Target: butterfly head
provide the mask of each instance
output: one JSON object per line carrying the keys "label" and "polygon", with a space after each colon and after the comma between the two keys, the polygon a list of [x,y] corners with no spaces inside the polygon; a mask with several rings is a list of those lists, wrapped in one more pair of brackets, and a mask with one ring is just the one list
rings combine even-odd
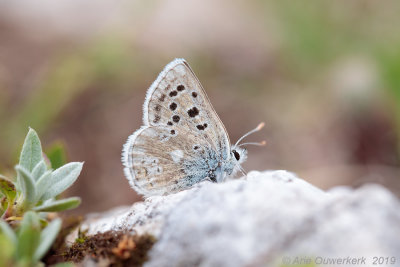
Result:
{"label": "butterfly head", "polygon": [[251,142],[243,143],[239,144],[243,139],[251,134],[260,130],[264,127],[265,123],[260,123],[256,128],[250,131],[241,137],[231,148],[231,162],[233,163],[234,167],[234,172],[239,169],[244,175],[245,173],[240,164],[244,162],[247,158],[247,149],[246,149],[241,146],[250,145],[254,145],[263,146],[267,143],[264,141],[257,143]]}
{"label": "butterfly head", "polygon": [[234,163],[239,164],[243,163],[247,158],[247,149],[239,147],[235,145],[231,147],[231,155]]}

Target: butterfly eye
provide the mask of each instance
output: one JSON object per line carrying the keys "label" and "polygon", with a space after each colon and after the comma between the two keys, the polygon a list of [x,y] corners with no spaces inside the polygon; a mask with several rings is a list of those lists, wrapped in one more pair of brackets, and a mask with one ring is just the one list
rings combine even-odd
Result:
{"label": "butterfly eye", "polygon": [[232,150],[232,152],[234,155],[234,156],[238,162],[240,159],[240,155],[236,150]]}

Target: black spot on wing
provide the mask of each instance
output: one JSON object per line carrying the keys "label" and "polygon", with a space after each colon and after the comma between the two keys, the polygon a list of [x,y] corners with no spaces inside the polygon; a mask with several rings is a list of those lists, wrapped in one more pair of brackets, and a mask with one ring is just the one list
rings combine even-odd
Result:
{"label": "black spot on wing", "polygon": [[172,90],[169,94],[170,98],[171,97],[177,96],[178,92],[174,90],[173,92]]}
{"label": "black spot on wing", "polygon": [[170,104],[169,108],[173,111],[177,108],[177,104],[174,102]]}
{"label": "black spot on wing", "polygon": [[161,117],[158,115],[156,115],[153,121],[153,123],[158,123],[160,121]]}
{"label": "black spot on wing", "polygon": [[177,87],[177,91],[181,92],[181,91],[185,90],[185,86],[183,85],[178,85]]}
{"label": "black spot on wing", "polygon": [[195,98],[196,98],[198,94],[196,92],[192,92],[192,97]]}
{"label": "black spot on wing", "polygon": [[204,125],[199,125],[195,126],[197,127],[197,129],[201,130],[205,130],[208,126],[208,124],[206,123],[202,124]]}
{"label": "black spot on wing", "polygon": [[198,111],[197,107],[193,107],[193,108],[188,110],[188,114],[190,117],[194,117],[198,115],[199,113],[199,109]]}
{"label": "black spot on wing", "polygon": [[172,120],[176,123],[178,123],[180,121],[180,117],[178,115],[174,115],[172,118]]}

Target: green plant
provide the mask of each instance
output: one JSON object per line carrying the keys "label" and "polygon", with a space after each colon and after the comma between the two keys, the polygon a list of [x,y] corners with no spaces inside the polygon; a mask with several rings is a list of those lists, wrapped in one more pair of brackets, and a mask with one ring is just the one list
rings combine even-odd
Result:
{"label": "green plant", "polygon": [[[0,174],[0,247],[0,263],[8,266],[12,265],[24,267],[43,266],[40,260],[50,248],[61,228],[61,219],[57,218],[49,223],[40,215],[46,212],[55,212],[75,208],[80,204],[80,198],[74,197],[59,200],[55,198],[73,184],[82,170],[83,163],[74,162],[63,165],[65,158],[61,144],[51,149],[50,161],[43,153],[38,134],[31,128],[25,139],[20,156],[19,163],[15,166],[16,176],[14,180]],[[51,169],[52,164],[57,167],[56,171]]]}
{"label": "green plant", "polygon": [[24,213],[31,210],[38,212],[56,212],[71,209],[77,207],[81,201],[78,197],[57,200],[54,198],[64,191],[74,183],[81,171],[83,163],[77,162],[68,163],[54,170],[51,169],[50,163],[44,155],[38,135],[33,129],[30,129],[25,139],[20,156],[19,164],[15,166],[16,174],[16,179],[11,179],[4,176],[0,176],[0,217],[7,220],[17,220],[22,217]]}
{"label": "green plant", "polygon": [[41,227],[40,219],[37,213],[29,211],[24,214],[22,221],[15,232],[5,221],[0,220],[0,242],[5,250],[0,255],[0,262],[10,265],[25,267],[32,266],[45,266],[39,262],[40,260],[50,248],[56,238],[61,226],[61,219],[57,218],[51,222],[43,229]]}

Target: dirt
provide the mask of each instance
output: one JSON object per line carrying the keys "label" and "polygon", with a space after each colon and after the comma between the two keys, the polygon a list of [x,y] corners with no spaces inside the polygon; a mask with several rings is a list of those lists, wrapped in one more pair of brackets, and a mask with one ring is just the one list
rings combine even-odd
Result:
{"label": "dirt", "polygon": [[[155,237],[148,234],[140,235],[129,233],[125,231],[109,231],[88,236],[83,232],[79,232],[78,237],[72,245],[67,247],[64,242],[65,236],[71,231],[73,223],[67,222],[50,252],[47,255],[44,260],[46,265],[50,265],[62,262],[74,262],[79,266],[80,264],[87,265],[84,263],[93,262],[103,266],[141,266],[147,261],[148,257],[147,253],[156,241]],[[78,226],[75,223],[74,227]]]}

